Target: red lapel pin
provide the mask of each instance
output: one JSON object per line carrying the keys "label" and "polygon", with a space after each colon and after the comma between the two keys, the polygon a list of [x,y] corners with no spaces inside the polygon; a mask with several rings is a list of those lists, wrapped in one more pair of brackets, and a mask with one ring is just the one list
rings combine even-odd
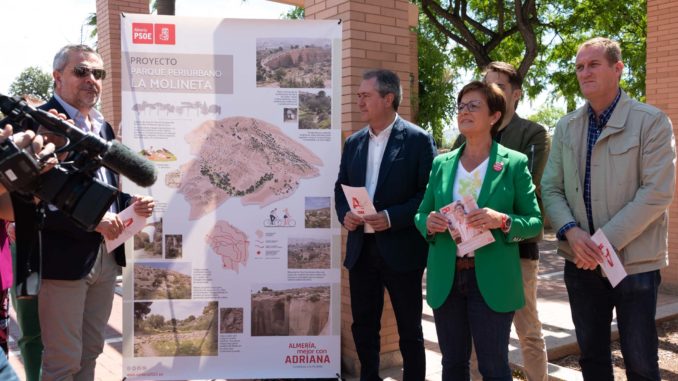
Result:
{"label": "red lapel pin", "polygon": [[496,162],[495,164],[494,162],[493,168],[495,171],[500,172],[503,168],[503,162]]}

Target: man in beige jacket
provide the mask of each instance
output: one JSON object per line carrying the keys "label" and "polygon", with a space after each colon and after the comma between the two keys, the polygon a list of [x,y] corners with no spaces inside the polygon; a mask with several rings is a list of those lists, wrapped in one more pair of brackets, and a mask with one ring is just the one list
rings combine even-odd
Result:
{"label": "man in beige jacket", "polygon": [[[619,44],[606,38],[595,38],[583,43],[578,50],[575,63],[576,73],[582,94],[587,101],[585,105],[562,118],[557,125],[550,154],[542,181],[542,195],[545,209],[560,240],[558,253],[567,259],[564,275],[578,342],[581,352],[580,363],[584,379],[598,381],[613,380],[610,347],[610,327],[613,309],[616,309],[622,351],[628,380],[659,380],[658,359],[658,343],[655,320],[658,287],[661,280],[659,269],[668,265],[667,237],[668,211],[675,189],[675,143],[671,122],[665,114],[656,108],[629,98],[618,86],[623,69]],[[601,252],[590,236],[598,229],[602,230],[620,257],[628,276],[613,288],[601,272],[599,264],[604,260]]]}

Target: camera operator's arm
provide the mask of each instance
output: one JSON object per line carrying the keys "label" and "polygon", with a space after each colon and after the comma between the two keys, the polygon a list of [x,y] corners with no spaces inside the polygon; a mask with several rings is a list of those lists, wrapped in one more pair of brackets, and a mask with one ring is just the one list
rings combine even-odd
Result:
{"label": "camera operator's arm", "polygon": [[[0,132],[0,144],[7,140],[10,136],[19,149],[26,149],[36,154],[36,158],[40,159],[52,155],[54,151],[54,145],[50,143],[43,146],[43,138],[40,134],[36,136],[34,132],[30,131],[22,132],[12,135],[13,129],[11,125],[6,125]],[[14,220],[14,218],[10,196],[4,186],[0,183],[0,218],[7,220]],[[57,162],[56,157],[51,157],[43,161],[45,165],[42,169],[43,173],[51,169]]]}

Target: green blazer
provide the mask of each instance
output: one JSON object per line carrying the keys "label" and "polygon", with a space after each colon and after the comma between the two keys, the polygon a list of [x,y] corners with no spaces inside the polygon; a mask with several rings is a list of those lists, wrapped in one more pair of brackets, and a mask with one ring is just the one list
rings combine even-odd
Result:
{"label": "green blazer", "polygon": [[[512,226],[507,235],[499,229],[491,230],[496,241],[475,251],[475,271],[479,289],[485,301],[492,310],[499,312],[515,311],[524,305],[524,297],[517,242],[536,236],[542,230],[542,219],[535,195],[535,190],[528,167],[528,161],[525,155],[493,142],[491,147],[487,170],[477,202],[480,208],[486,207],[509,215],[512,219]],[[429,213],[435,211],[452,202],[453,187],[460,157],[466,145],[458,149],[443,155],[438,156],[434,159],[428,185],[421,204],[415,216],[415,224],[422,235],[427,238],[429,245],[427,268],[427,302],[433,309],[438,308],[445,302],[452,288],[455,273],[456,245],[447,231],[427,237],[426,220]]]}

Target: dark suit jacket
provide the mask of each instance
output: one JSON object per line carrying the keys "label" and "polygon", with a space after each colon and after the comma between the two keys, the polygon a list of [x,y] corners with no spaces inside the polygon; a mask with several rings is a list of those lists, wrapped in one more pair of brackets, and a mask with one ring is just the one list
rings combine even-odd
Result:
{"label": "dark suit jacket", "polygon": [[[97,232],[88,232],[80,228],[63,213],[57,210],[51,210],[45,206],[45,214],[44,227],[42,231],[42,268],[41,277],[47,279],[70,280],[81,279],[87,275],[93,266],[103,239],[102,235]],[[33,256],[38,252],[37,241],[37,226],[35,206],[29,202],[17,202],[18,197],[13,197],[13,203],[15,211],[18,257],[23,258]],[[46,110],[55,109],[61,113],[67,114],[56,99],[52,98],[49,102],[39,107]],[[118,211],[123,211],[131,196],[120,193],[115,201]],[[112,128],[107,122],[101,127],[101,136],[107,140],[111,140],[115,138]],[[124,246],[119,246],[114,252],[116,261],[120,266],[125,266],[125,259]],[[114,187],[118,187],[118,175],[108,170],[109,176],[108,183]]]}
{"label": "dark suit jacket", "polygon": [[[384,153],[380,168],[373,202],[377,211],[387,210],[391,224],[390,228],[382,232],[375,233],[376,242],[380,253],[386,262],[393,270],[403,272],[422,268],[426,266],[427,245],[414,226],[413,217],[420,203],[426,188],[433,158],[436,154],[435,144],[431,136],[421,128],[398,117],[395,122]],[[348,138],[344,145],[338,178],[335,184],[335,205],[338,218],[341,223],[350,208],[340,185],[365,186],[369,137],[369,128],[365,127]],[[363,228],[359,227],[348,235],[346,254],[344,265],[350,270],[357,261],[362,249],[364,234]]]}

